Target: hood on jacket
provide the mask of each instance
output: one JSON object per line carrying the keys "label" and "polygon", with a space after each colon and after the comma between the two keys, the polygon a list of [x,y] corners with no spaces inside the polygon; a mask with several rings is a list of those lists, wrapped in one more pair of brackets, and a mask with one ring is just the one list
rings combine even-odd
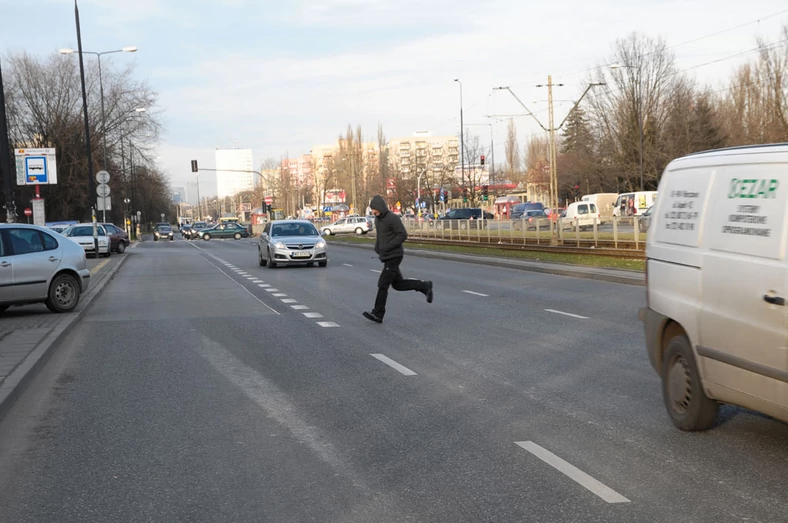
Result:
{"label": "hood on jacket", "polygon": [[370,203],[370,208],[379,211],[383,215],[388,212],[388,208],[386,203],[382,196],[376,194],[372,199]]}

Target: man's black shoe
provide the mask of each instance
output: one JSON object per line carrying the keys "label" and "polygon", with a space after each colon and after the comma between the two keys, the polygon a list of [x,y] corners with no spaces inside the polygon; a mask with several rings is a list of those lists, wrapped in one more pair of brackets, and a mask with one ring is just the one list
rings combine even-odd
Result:
{"label": "man's black shoe", "polygon": [[432,303],[433,301],[434,296],[433,289],[433,282],[429,280],[428,285],[428,290],[426,294],[427,303]]}
{"label": "man's black shoe", "polygon": [[381,323],[383,322],[383,318],[379,317],[373,313],[371,312],[366,312],[366,311],[362,313],[364,317],[372,321],[377,323]]}

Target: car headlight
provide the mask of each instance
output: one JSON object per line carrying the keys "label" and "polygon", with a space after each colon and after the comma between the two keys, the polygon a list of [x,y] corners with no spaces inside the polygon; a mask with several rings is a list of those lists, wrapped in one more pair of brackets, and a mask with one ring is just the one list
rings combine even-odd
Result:
{"label": "car headlight", "polygon": [[317,249],[321,249],[326,247],[326,242],[322,239],[318,241],[315,246]]}
{"label": "car headlight", "polygon": [[278,241],[274,243],[274,246],[279,249],[285,249],[286,247],[284,243],[280,241]]}

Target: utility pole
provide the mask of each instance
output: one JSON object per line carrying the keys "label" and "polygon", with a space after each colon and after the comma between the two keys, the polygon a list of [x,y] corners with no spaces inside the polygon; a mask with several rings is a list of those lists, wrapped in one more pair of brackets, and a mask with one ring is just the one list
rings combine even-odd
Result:
{"label": "utility pole", "polygon": [[[557,168],[557,157],[555,137],[555,131],[559,130],[585,97],[592,87],[597,86],[606,85],[603,83],[590,83],[581,96],[575,103],[559,126],[555,126],[554,119],[554,111],[552,91],[553,87],[563,86],[565,84],[553,84],[551,75],[548,75],[548,79],[547,84],[540,84],[535,87],[548,87],[549,117],[549,127],[545,127],[539,120],[513,92],[509,87],[498,87],[493,90],[507,90],[537,123],[543,130],[549,133],[549,138],[548,157],[550,176],[550,204],[553,209],[557,209],[558,191]],[[551,242],[557,242],[557,232],[556,228],[551,226],[552,235]]]}
{"label": "utility pole", "polygon": [[453,80],[458,83],[460,87],[460,112],[461,134],[461,176],[462,182],[461,186],[465,184],[465,170],[464,149],[465,145],[464,140],[464,132],[463,109],[463,89],[462,82],[458,79]]}
{"label": "utility pole", "polygon": [[198,202],[197,201],[198,208],[198,217],[201,222],[202,218],[202,204],[200,198],[199,173],[197,173],[197,194]]}
{"label": "utility pole", "polygon": [[0,65],[0,173],[4,180],[5,206],[7,218],[7,223],[16,223],[16,207],[14,199],[14,193],[15,163],[12,162],[8,132],[1,64]]}

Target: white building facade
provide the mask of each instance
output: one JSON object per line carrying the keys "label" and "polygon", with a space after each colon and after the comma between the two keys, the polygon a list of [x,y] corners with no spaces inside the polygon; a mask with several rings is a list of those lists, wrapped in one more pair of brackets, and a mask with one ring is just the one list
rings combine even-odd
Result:
{"label": "white building facade", "polygon": [[256,185],[256,179],[257,175],[252,172],[253,168],[253,157],[251,149],[219,149],[217,148],[215,152],[216,165],[217,191],[217,196],[220,198],[231,196],[243,191],[253,191]]}

